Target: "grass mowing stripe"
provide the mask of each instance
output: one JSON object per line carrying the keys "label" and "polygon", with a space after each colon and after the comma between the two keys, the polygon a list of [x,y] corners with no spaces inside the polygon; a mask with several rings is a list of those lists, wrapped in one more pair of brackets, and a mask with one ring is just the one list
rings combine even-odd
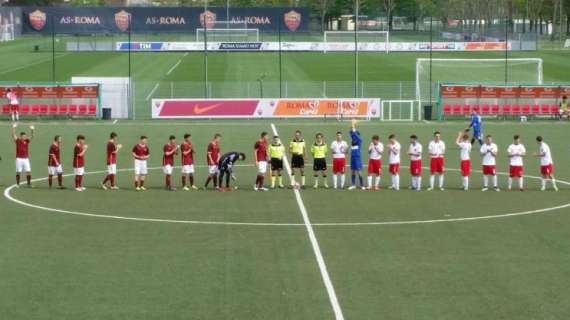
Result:
{"label": "grass mowing stripe", "polygon": [[[297,189],[293,189],[297,203],[299,207],[307,232],[322,276],[329,298],[332,307],[335,315],[335,320],[345,320],[335,291],[326,266],[322,253],[315,234],[309,218],[308,213],[302,199],[300,191]],[[292,179],[291,170],[288,160],[285,156],[283,162],[290,179]],[[271,127],[274,135],[278,136],[278,132],[275,125],[272,122]]]}

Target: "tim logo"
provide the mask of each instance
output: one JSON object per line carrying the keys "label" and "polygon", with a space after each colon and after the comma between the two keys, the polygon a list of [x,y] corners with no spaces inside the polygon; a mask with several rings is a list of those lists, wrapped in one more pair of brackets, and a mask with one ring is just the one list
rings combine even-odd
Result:
{"label": "tim logo", "polygon": [[123,32],[127,31],[129,29],[131,18],[131,14],[125,11],[126,10],[121,10],[115,14],[115,23],[118,29]]}
{"label": "tim logo", "polygon": [[297,30],[301,24],[302,19],[302,15],[299,13],[293,10],[292,10],[287,13],[284,14],[284,22],[288,29],[293,32]]}
{"label": "tim logo", "polygon": [[217,20],[217,15],[213,12],[207,10],[200,14],[200,23],[203,28],[212,28],[215,26],[216,18]]}
{"label": "tim logo", "polygon": [[29,14],[29,20],[30,24],[36,31],[40,31],[41,30],[45,27],[47,19],[46,13],[43,12],[39,10],[36,10]]}

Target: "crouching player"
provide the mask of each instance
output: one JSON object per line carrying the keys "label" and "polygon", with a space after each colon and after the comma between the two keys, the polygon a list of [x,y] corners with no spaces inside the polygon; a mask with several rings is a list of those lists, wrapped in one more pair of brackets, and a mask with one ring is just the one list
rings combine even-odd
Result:
{"label": "crouching player", "polygon": [[61,164],[61,158],[60,156],[62,139],[60,135],[56,135],[53,142],[50,146],[49,150],[48,165],[48,185],[51,190],[53,183],[53,176],[57,175],[58,187],[60,189],[64,189],[63,184],[63,168]]}
{"label": "crouching player", "polygon": [[285,152],[285,148],[277,135],[275,135],[271,144],[268,150],[270,158],[271,168],[271,189],[275,189],[276,183],[277,179],[277,184],[280,189],[284,188],[282,177],[283,163],[283,159]]}
{"label": "crouching player", "polygon": [[315,143],[311,147],[311,153],[313,158],[314,182],[314,188],[317,189],[319,185],[319,171],[323,179],[323,183],[324,187],[328,189],[327,176],[327,167],[326,160],[327,150],[327,146],[323,139],[324,137],[322,133],[317,133]]}
{"label": "crouching player", "polygon": [[134,158],[134,166],[135,180],[134,182],[136,191],[145,191],[146,189],[144,185],[146,176],[148,174],[147,161],[150,155],[150,151],[147,144],[149,139],[145,136],[141,136],[139,142],[134,146],[132,150],[132,154]]}
{"label": "crouching player", "polygon": [[[188,133],[184,135],[184,142],[180,145],[182,168],[182,184],[183,190],[188,191],[191,189],[197,190],[198,189],[194,184],[194,167],[193,162],[194,150],[191,139],[191,135]],[[188,180],[189,186],[187,183]]]}
{"label": "crouching player", "polygon": [[88,148],[88,147],[85,143],[85,137],[82,135],[78,135],[76,140],[76,144],[74,148],[74,152],[73,165],[75,177],[75,191],[84,191],[87,189],[83,185],[83,177],[85,173],[84,167],[85,165],[85,154]]}
{"label": "crouching player", "polygon": [[[219,176],[219,187],[220,185],[219,191],[231,191],[230,186],[230,179],[237,180],[233,174],[233,169],[235,162],[239,160],[244,161],[246,157],[244,153],[236,152],[230,152],[225,154],[220,158],[218,166]],[[224,179],[225,176],[225,189],[221,187]],[[234,188],[237,189],[237,186]]]}
{"label": "crouching player", "polygon": [[542,136],[537,136],[536,140],[539,146],[539,150],[538,153],[534,153],[535,156],[540,158],[541,184],[541,191],[546,191],[546,182],[550,180],[555,191],[558,191],[558,188],[556,184],[556,181],[553,175],[553,164],[551,152],[549,146],[543,140]]}
{"label": "crouching player", "polygon": [[[368,176],[368,190],[378,190],[380,186],[381,174],[381,165],[382,167],[381,158],[384,151],[384,147],[380,140],[379,135],[375,135],[372,137],[372,141],[369,146],[369,153]],[[374,184],[373,183],[373,178],[375,179]]]}
{"label": "crouching player", "polygon": [[[101,183],[102,190],[106,190],[109,188],[112,190],[116,190],[120,189],[116,186],[117,162],[117,155],[118,151],[122,148],[122,145],[117,143],[117,136],[118,136],[115,132],[111,132],[106,148],[106,153],[107,175]],[[106,185],[110,182],[110,186]]]}

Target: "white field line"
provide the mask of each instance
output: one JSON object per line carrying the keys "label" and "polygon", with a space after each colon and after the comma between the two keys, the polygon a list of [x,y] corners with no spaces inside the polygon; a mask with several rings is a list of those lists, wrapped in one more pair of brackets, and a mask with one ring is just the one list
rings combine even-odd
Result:
{"label": "white field line", "polygon": [[187,52],[182,56],[185,57],[189,55],[189,52]]}
{"label": "white field line", "polygon": [[114,120],[112,124],[114,125],[118,122],[117,118],[116,120]]}
{"label": "white field line", "polygon": [[159,87],[159,83],[157,82],[153,88],[149,93],[145,99],[147,101],[152,97],[158,88]]}
{"label": "white field line", "polygon": [[[298,205],[310,240],[318,265],[325,286],[328,294],[329,298],[336,320],[343,320],[344,318],[338,299],[331,280],[318,242],[308,215],[308,213],[302,199],[300,191],[297,189],[293,189],[295,196]],[[291,171],[287,157],[284,157],[284,165],[290,179],[292,178]],[[271,127],[274,134],[279,135],[275,125],[272,122]]]}
{"label": "white field line", "polygon": [[170,68],[166,74],[166,75],[170,75],[180,64],[182,61],[183,60],[178,60],[178,62]]}

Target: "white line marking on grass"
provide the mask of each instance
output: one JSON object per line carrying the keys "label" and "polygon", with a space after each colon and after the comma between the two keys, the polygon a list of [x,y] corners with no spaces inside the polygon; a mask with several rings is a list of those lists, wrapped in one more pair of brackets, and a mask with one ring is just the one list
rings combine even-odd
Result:
{"label": "white line marking on grass", "polygon": [[182,56],[185,57],[189,55],[189,52],[187,52]]}
{"label": "white line marking on grass", "polygon": [[114,120],[112,124],[115,125],[118,121],[119,120]]}
{"label": "white line marking on grass", "polygon": [[182,61],[183,60],[178,60],[178,62],[170,68],[166,74],[166,75],[170,75],[180,64]]}
{"label": "white line marking on grass", "polygon": [[159,87],[159,83],[156,83],[152,90],[149,93],[145,99],[147,101],[152,97],[158,88]]}
{"label": "white line marking on grass", "polygon": [[[305,206],[302,199],[300,191],[297,189],[293,189],[297,203],[299,207],[307,232],[316,258],[321,274],[325,286],[329,297],[330,302],[334,312],[336,320],[343,320],[344,317],[331,280],[319,245],[311,223]],[[283,162],[290,179],[292,179],[291,169],[287,157],[284,157]],[[272,122],[271,127],[273,132],[277,137],[278,135],[276,127]]]}

